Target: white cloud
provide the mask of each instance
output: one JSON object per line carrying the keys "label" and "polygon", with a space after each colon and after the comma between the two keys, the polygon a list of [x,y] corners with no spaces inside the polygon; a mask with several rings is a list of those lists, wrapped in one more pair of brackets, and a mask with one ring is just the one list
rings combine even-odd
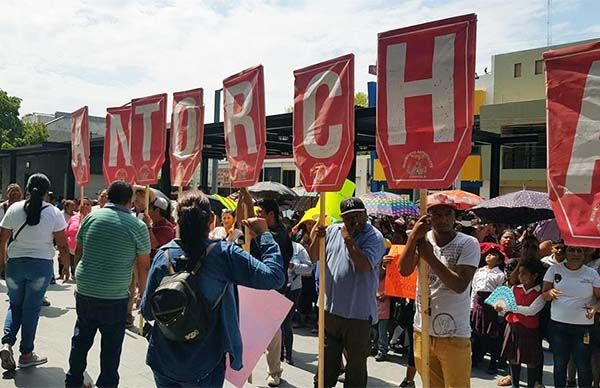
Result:
{"label": "white cloud", "polygon": [[262,0],[226,1],[163,0],[145,1],[122,0],[41,2],[30,0],[5,0],[0,5],[0,34],[4,37],[0,62],[0,88],[23,99],[21,113],[36,112],[71,111],[87,104],[94,115],[104,115],[106,107],[123,104],[134,97],[204,87],[208,121],[212,121],[213,91],[220,88],[223,78],[261,62],[265,68],[267,114],[281,113],[292,103],[293,87],[292,70],[350,52],[356,55],[356,90],[365,91],[367,81],[375,79],[367,74],[368,65],[375,63],[377,33],[418,23],[473,12],[479,15],[477,57],[479,71],[489,66],[491,54],[530,47],[531,41],[544,36],[544,1],[526,2],[519,0],[489,0],[484,3],[464,0],[433,3],[424,0],[392,1],[362,1],[354,0],[286,2]]}

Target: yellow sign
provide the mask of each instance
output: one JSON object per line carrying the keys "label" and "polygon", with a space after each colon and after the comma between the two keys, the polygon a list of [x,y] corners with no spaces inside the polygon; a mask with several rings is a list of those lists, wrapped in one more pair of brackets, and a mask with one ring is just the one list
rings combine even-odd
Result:
{"label": "yellow sign", "polygon": [[460,177],[461,181],[482,181],[482,170],[481,155],[469,155],[466,160],[461,169],[460,173]]}

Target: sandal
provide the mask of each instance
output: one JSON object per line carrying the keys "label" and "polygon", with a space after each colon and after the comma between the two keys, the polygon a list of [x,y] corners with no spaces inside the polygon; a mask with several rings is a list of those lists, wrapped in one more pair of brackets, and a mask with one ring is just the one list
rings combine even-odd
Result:
{"label": "sandal", "polygon": [[508,376],[504,376],[497,379],[497,385],[500,386],[511,386],[512,384],[512,379],[510,375],[506,375]]}

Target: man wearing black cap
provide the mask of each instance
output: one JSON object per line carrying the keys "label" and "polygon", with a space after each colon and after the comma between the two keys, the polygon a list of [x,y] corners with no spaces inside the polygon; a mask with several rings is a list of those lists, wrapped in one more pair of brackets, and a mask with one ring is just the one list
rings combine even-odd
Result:
{"label": "man wearing black cap", "polygon": [[[442,194],[438,194],[428,197],[427,209],[428,214],[420,218],[413,228],[400,261],[400,273],[406,277],[413,272],[419,259],[423,259],[432,268],[429,278],[430,300],[430,334],[431,338],[429,356],[430,386],[435,387],[469,387],[471,370],[471,345],[470,341],[471,331],[469,318],[470,308],[470,284],[480,260],[480,247],[477,239],[454,230],[456,205],[452,199]],[[419,297],[417,300],[417,312],[414,325],[415,331],[415,361],[418,372],[423,372],[423,361],[421,357],[421,310]]]}
{"label": "man wearing black cap", "polygon": [[343,201],[340,206],[343,224],[334,224],[325,231],[315,229],[310,250],[311,259],[315,261],[319,260],[319,239],[326,238],[325,318],[325,387],[332,387],[336,385],[339,374],[342,352],[345,348],[347,357],[345,386],[354,387],[367,387],[367,360],[370,350],[370,327],[378,321],[376,297],[379,280],[379,268],[385,251],[383,235],[367,222],[367,214],[363,202],[358,198],[353,197]]}

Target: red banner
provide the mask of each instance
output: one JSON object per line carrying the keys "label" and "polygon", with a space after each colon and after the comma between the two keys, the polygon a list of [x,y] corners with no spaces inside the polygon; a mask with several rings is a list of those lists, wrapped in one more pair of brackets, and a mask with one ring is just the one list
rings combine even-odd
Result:
{"label": "red banner", "polygon": [[90,172],[90,139],[89,130],[88,107],[84,106],[71,114],[71,161],[71,165],[77,186],[84,186],[88,184]]}
{"label": "red banner", "polygon": [[389,186],[393,188],[445,188],[451,186],[471,149],[475,63],[476,15],[472,14],[381,33],[378,38],[377,76],[378,80],[377,101],[377,149]]}
{"label": "red banner", "polygon": [[202,153],[204,130],[204,117],[203,88],[174,93],[173,98],[173,108],[171,124],[170,163],[170,167],[171,185],[179,187],[186,186],[190,181],[202,158]]}
{"label": "red banner", "polygon": [[166,112],[167,94],[156,95],[132,100],[131,133],[131,153],[133,165],[135,172],[135,183],[142,185],[148,185],[158,183],[158,175],[165,160],[166,136]]}
{"label": "red banner", "polygon": [[223,81],[224,97],[224,126],[226,151],[230,169],[229,171],[232,187],[238,188],[251,186],[258,182],[266,153],[266,125],[263,66],[259,65],[232,76]]}
{"label": "red banner", "polygon": [[131,107],[107,108],[106,125],[106,130],[104,140],[103,172],[106,183],[108,185],[117,180],[123,180],[129,183],[133,183],[135,179],[135,173],[133,169],[130,144],[131,140],[130,117],[131,119]]}
{"label": "red banner", "polygon": [[293,126],[294,156],[303,186],[307,191],[330,192],[339,191],[349,173],[354,155],[354,54],[344,56],[294,71],[295,83]]}
{"label": "red banner", "polygon": [[416,270],[410,275],[406,277],[401,275],[399,271],[400,255],[406,246],[403,245],[392,245],[388,255],[392,257],[392,261],[387,266],[384,291],[385,296],[404,298],[415,300],[416,296],[416,287],[418,275]]}
{"label": "red banner", "polygon": [[548,179],[550,199],[562,237],[568,245],[595,247],[600,247],[600,42],[592,43],[543,53],[546,68],[547,104]]}

